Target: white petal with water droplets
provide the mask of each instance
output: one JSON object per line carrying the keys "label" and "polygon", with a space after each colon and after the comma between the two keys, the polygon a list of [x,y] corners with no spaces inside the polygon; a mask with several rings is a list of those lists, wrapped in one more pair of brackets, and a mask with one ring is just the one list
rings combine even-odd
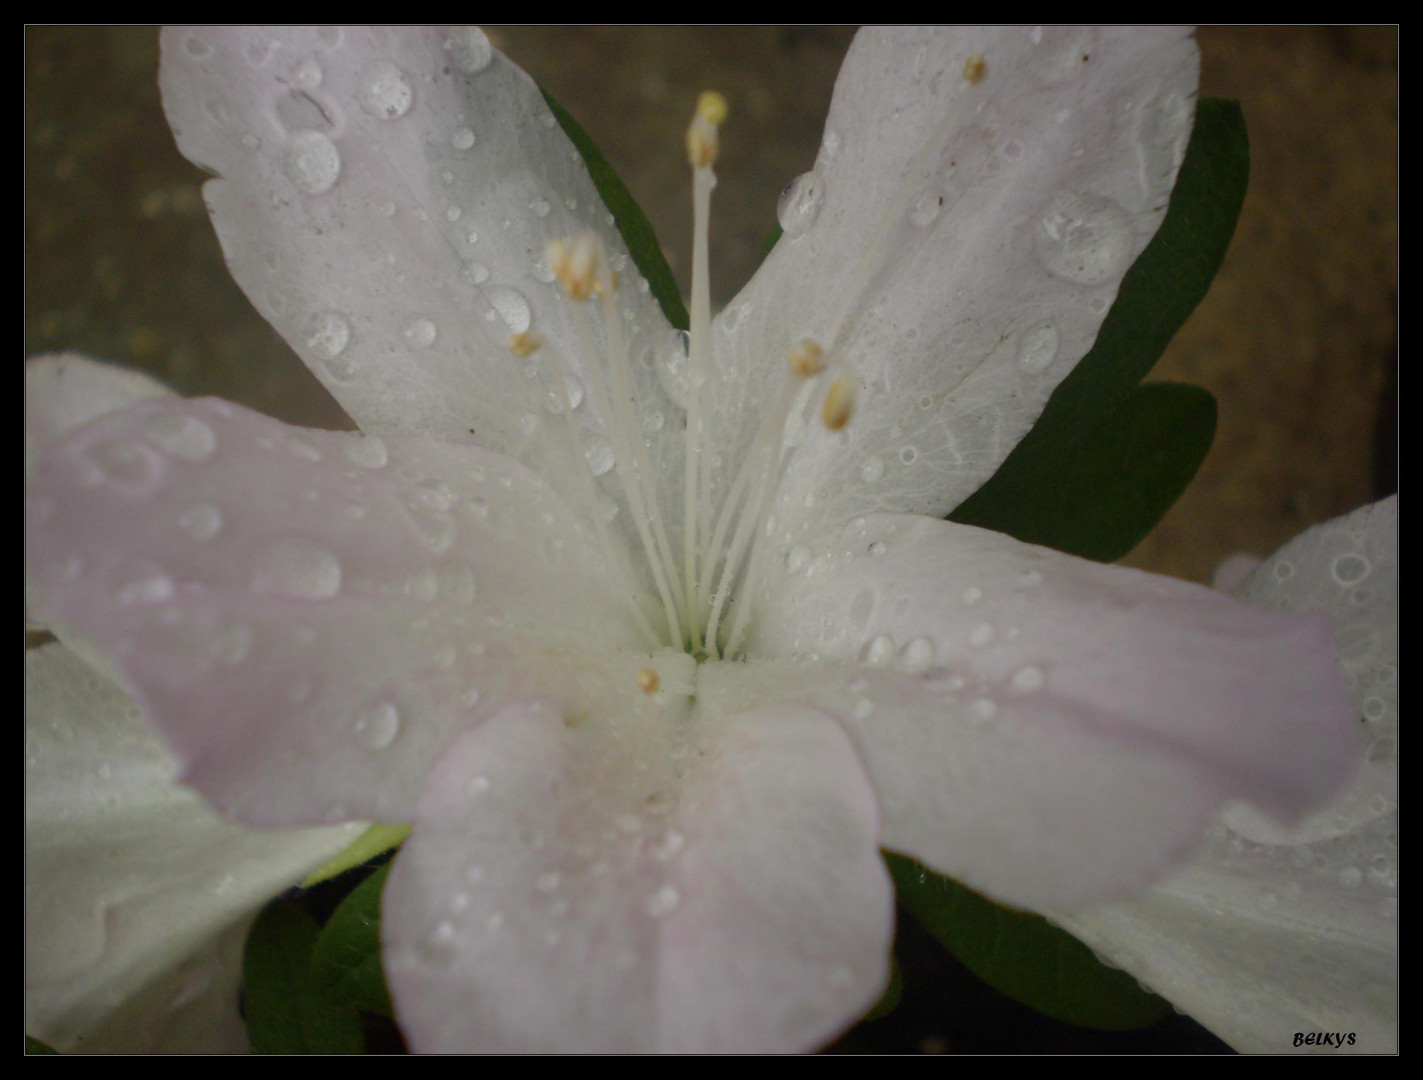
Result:
{"label": "white petal with water droplets", "polygon": [[[838,80],[822,154],[811,185],[803,176],[788,190],[794,223],[728,311],[747,310],[731,330],[724,316],[714,331],[715,446],[741,447],[757,414],[743,403],[773,398],[786,351],[805,335],[845,354],[861,381],[855,415],[842,433],[814,424],[792,456],[775,513],[790,543],[863,513],[885,509],[942,516],[987,479],[1035,420],[1052,390],[1090,348],[1121,279],[1161,222],[1180,160],[1171,151],[1190,135],[1198,60],[1194,43],[1183,30],[986,28],[868,29],[856,36]],[[981,55],[988,73],[977,85],[964,78],[966,60]],[[798,209],[814,191],[814,216]],[[801,501],[807,490],[817,495],[813,509]]]}
{"label": "white petal with water droplets", "polygon": [[57,644],[26,652],[26,1031],[64,1052],[233,1052],[247,1048],[237,1009],[242,944],[247,927],[260,906],[341,850],[360,832],[360,826],[281,833],[251,833],[219,820],[194,793],[175,782],[176,764],[159,743],[132,700]]}

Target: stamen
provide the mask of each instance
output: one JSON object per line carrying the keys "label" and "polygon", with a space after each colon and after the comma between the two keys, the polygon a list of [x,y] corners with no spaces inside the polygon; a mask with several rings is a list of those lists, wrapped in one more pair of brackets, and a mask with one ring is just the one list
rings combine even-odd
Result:
{"label": "stamen", "polygon": [[799,377],[809,377],[820,373],[826,366],[822,348],[812,340],[804,339],[791,349],[788,360],[792,373]]}
{"label": "stamen", "polygon": [[976,85],[982,82],[987,73],[987,65],[983,55],[973,55],[966,60],[963,70],[963,78],[971,84]]}
{"label": "stamen", "polygon": [[526,358],[537,352],[544,346],[544,342],[540,335],[530,331],[526,331],[509,337],[508,345],[509,351],[517,358]]}
{"label": "stamen", "polygon": [[841,374],[833,381],[825,397],[821,414],[824,426],[832,432],[842,430],[848,423],[854,412],[858,390],[857,381],[851,375]]}
{"label": "stamen", "polygon": [[644,667],[637,672],[636,683],[643,692],[650,695],[658,691],[660,687],[660,678],[657,672],[649,667]]}
{"label": "stamen", "polygon": [[719,128],[728,115],[728,105],[724,96],[715,91],[707,90],[699,95],[694,116],[686,132],[686,143],[690,165],[697,169],[711,167],[719,154]]}
{"label": "stamen", "polygon": [[562,284],[568,297],[580,301],[588,299],[594,292],[598,267],[598,240],[592,232],[575,235],[571,240],[556,238],[546,243],[545,254],[551,270]]}

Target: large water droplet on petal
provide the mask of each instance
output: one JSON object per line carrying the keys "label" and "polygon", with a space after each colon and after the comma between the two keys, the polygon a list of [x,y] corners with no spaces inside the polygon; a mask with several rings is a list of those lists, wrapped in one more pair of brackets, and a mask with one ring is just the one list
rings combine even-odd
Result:
{"label": "large water droplet on petal", "polygon": [[216,508],[208,504],[197,504],[181,512],[178,519],[179,526],[193,539],[201,541],[211,539],[220,531],[223,521],[221,514]]}
{"label": "large water droplet on petal", "polygon": [[1356,554],[1345,554],[1334,559],[1331,565],[1331,575],[1336,583],[1346,588],[1357,584],[1365,579],[1371,571],[1371,565],[1368,560]]}
{"label": "large water droplet on petal", "polygon": [[892,637],[887,634],[879,634],[872,638],[862,649],[860,655],[860,662],[868,666],[877,667],[885,667],[892,663],[896,654],[895,644]]}
{"label": "large water droplet on petal", "polygon": [[812,170],[791,180],[783,190],[777,205],[777,217],[784,233],[791,237],[800,236],[810,228],[818,214],[824,196],[824,180],[816,170]]}
{"label": "large water droplet on petal", "polygon": [[904,646],[899,655],[898,664],[900,671],[911,674],[921,674],[929,670],[933,665],[936,653],[934,642],[928,637],[921,636],[913,639]]}
{"label": "large water droplet on petal", "polygon": [[590,470],[595,477],[604,475],[612,469],[616,463],[614,451],[610,444],[600,438],[595,438],[590,440],[585,450],[585,456]]}
{"label": "large water droplet on petal", "polygon": [[1021,335],[1017,360],[1019,367],[1030,374],[1037,374],[1047,369],[1056,357],[1060,342],[1060,336],[1056,327],[1048,324],[1027,331]]}
{"label": "large water droplet on petal", "polygon": [[257,592],[300,599],[325,599],[335,596],[340,588],[342,574],[341,565],[334,555],[316,542],[300,537],[287,537],[268,542],[260,551],[253,569],[252,586]]}
{"label": "large water droplet on petal", "polygon": [[476,27],[462,27],[451,31],[444,44],[444,49],[449,55],[456,69],[464,75],[473,75],[485,69],[492,60],[492,47],[485,33]]}
{"label": "large water droplet on petal", "polygon": [[320,195],[330,190],[335,184],[340,174],[341,164],[340,154],[332,141],[321,132],[308,130],[299,132],[293,137],[286,158],[286,172],[295,185],[308,195]]}
{"label": "large water droplet on petal", "polygon": [[504,323],[510,334],[520,334],[528,331],[531,321],[531,310],[525,297],[511,286],[494,286],[485,291],[486,298]]}
{"label": "large water droplet on petal", "polygon": [[216,448],[216,437],[208,425],[195,417],[174,413],[165,413],[150,418],[144,423],[145,430],[172,456],[187,461],[196,463],[206,460]]}
{"label": "large water droplet on petal", "polygon": [[395,705],[389,702],[380,702],[360,712],[354,727],[358,740],[369,749],[380,750],[387,748],[393,743],[400,731],[400,715]]}
{"label": "large water droplet on petal", "polygon": [[942,207],[943,201],[942,195],[936,191],[928,191],[920,194],[913,203],[909,212],[910,221],[916,226],[925,227],[933,223],[939,215]]}
{"label": "large water droplet on petal", "polygon": [[1093,194],[1081,194],[1060,198],[1055,201],[1036,227],[1034,239],[1035,252],[1041,264],[1051,273],[1077,284],[1093,285],[1114,279],[1124,272],[1132,259],[1134,235],[1130,217],[1120,205],[1108,198]]}
{"label": "large water droplet on petal", "polygon": [[426,349],[433,345],[438,335],[438,329],[432,320],[422,317],[416,317],[409,320],[402,329],[402,335],[407,344],[414,349]]}
{"label": "large water droplet on petal", "polygon": [[371,116],[388,120],[404,116],[411,106],[413,95],[410,83],[401,69],[389,60],[378,59],[370,62],[362,70],[358,78],[358,94],[363,107]]}
{"label": "large water droplet on petal", "polygon": [[350,365],[339,365],[332,363],[347,349],[351,334],[349,323],[341,314],[334,312],[322,312],[313,316],[307,325],[305,333],[307,345],[325,364],[332,374],[339,378],[350,378],[354,372]]}

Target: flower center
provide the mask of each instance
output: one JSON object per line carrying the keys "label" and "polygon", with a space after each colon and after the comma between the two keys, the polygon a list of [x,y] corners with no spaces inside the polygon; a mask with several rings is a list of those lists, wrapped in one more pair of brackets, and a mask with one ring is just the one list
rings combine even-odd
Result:
{"label": "flower center", "polygon": [[[845,362],[813,340],[802,340],[788,353],[780,390],[762,418],[720,505],[713,507],[709,411],[706,406],[711,322],[708,231],[720,128],[728,109],[721,94],[703,92],[685,138],[693,177],[694,236],[690,331],[687,337],[685,455],[680,507],[661,505],[638,423],[639,412],[617,298],[620,282],[597,235],[588,233],[551,240],[545,252],[548,264],[573,306],[573,324],[589,364],[594,400],[611,439],[618,475],[656,596],[652,599],[609,529],[591,473],[581,468],[584,511],[594,524],[630,614],[653,649],[670,646],[701,660],[736,655],[746,634],[757,579],[764,570],[768,513],[785,463],[785,431],[797,393],[806,381],[831,372],[821,417],[829,430],[841,430],[852,418],[858,381]],[[594,451],[576,422],[562,362],[556,358],[545,376],[551,400],[561,401],[573,458],[594,463]],[[554,350],[541,336],[527,331],[510,339],[509,350],[518,357]],[[602,341],[597,343],[587,304],[602,305]],[[668,525],[681,515],[681,552],[668,541]]]}

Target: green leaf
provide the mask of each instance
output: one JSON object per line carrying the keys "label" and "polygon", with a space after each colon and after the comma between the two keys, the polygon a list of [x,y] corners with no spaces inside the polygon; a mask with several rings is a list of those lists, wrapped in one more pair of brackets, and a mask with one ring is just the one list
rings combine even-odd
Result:
{"label": "green leaf", "polygon": [[49,1046],[40,1040],[26,1034],[25,1039],[25,1053],[28,1055],[49,1055],[58,1054],[58,1051]]}
{"label": "green leaf", "polygon": [[1084,433],[1080,442],[1064,451],[1063,459],[1043,466],[1038,474],[1042,489],[1032,501],[1023,500],[999,509],[994,527],[1019,539],[1106,563],[1122,558],[1143,539],[1184,492],[1211,446],[1216,424],[1216,403],[1209,391],[1193,386],[1160,382],[1133,388],[1107,417]]}
{"label": "green leaf", "polygon": [[311,962],[318,931],[314,919],[299,907],[278,899],[267,906],[254,924],[244,951],[243,998],[250,1045],[254,1053],[308,1053],[355,1054],[364,1051],[364,1039],[358,1013],[328,1001],[315,984]]}
{"label": "green leaf", "polygon": [[1100,1030],[1128,1030],[1154,1023],[1171,1011],[1167,1001],[1142,989],[1128,973],[1102,965],[1089,948],[1039,916],[1002,907],[968,889],[926,870],[910,858],[884,853],[902,905],[954,955],[984,981],[1002,993],[1053,1018]]}
{"label": "green leaf", "polygon": [[[1058,522],[1063,503],[1088,497],[1085,492],[1058,497],[1070,461],[1113,456],[1110,447],[1098,454],[1082,448],[1086,442],[1110,437],[1114,424],[1158,405],[1127,400],[1208,290],[1229,245],[1244,197],[1249,171],[1248,143],[1239,103],[1207,98],[1198,103],[1194,130],[1163,225],[1124,278],[1117,301],[1102,326],[1094,347],[1054,392],[1037,423],[989,481],[950,515],[951,520],[998,530],[1038,544],[1062,530],[1071,542],[1082,535],[1080,527]],[[1142,535],[1143,496],[1132,493],[1124,510],[1098,499],[1089,551],[1127,551]],[[1176,442],[1152,454],[1175,478],[1195,472],[1189,458],[1199,455],[1199,441],[1178,430]],[[1091,467],[1081,467],[1084,479],[1096,475]]]}
{"label": "green leaf", "polygon": [[340,904],[318,936],[312,956],[314,982],[331,1001],[352,1009],[394,1017],[381,962],[380,933],[381,893],[390,868],[388,864],[378,869]]}
{"label": "green leaf", "polygon": [[633,259],[669,321],[674,327],[686,330],[691,324],[672,273],[650,222],[637,202],[592,140],[567,110],[541,88],[545,100],[586,164],[596,188],[611,213]]}
{"label": "green leaf", "polygon": [[365,863],[379,855],[402,844],[410,832],[410,825],[373,824],[364,831],[346,848],[316,870],[301,884],[301,888],[309,888]]}

